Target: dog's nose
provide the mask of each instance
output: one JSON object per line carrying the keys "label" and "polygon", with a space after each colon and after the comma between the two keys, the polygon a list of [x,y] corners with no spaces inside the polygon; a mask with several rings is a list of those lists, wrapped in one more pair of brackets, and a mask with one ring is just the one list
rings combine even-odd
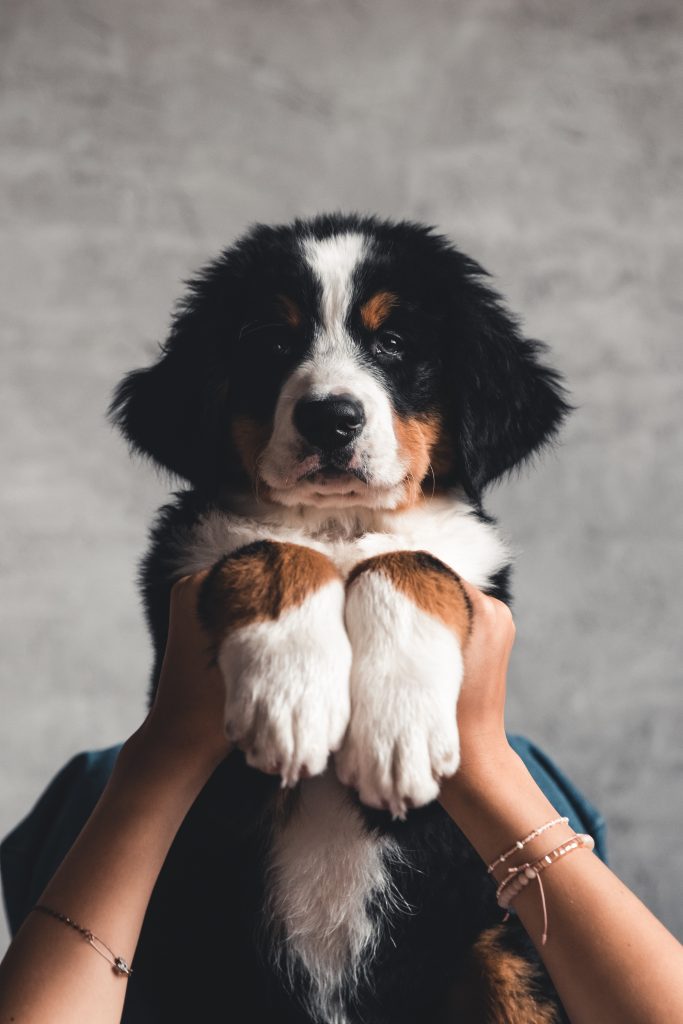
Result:
{"label": "dog's nose", "polygon": [[363,406],[349,395],[339,395],[321,399],[301,399],[297,404],[294,411],[294,424],[305,440],[315,447],[329,450],[341,448],[349,444],[362,429],[365,423],[365,417]]}

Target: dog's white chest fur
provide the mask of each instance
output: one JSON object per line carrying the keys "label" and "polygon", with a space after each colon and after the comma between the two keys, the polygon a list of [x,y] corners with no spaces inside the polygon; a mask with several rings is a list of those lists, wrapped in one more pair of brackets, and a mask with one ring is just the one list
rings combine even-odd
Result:
{"label": "dog's white chest fur", "polygon": [[272,540],[302,544],[324,553],[333,560],[343,574],[347,574],[359,561],[379,554],[399,550],[428,551],[475,586],[484,587],[495,573],[510,562],[510,553],[495,527],[481,520],[466,501],[451,496],[429,499],[420,505],[402,512],[386,512],[369,509],[346,509],[332,513],[327,509],[270,507],[266,512],[246,500],[238,504],[239,513],[213,508],[190,527],[177,531],[172,542],[174,576],[178,577],[208,568],[221,557],[257,540]]}
{"label": "dog's white chest fur", "polygon": [[377,934],[369,903],[388,913],[397,899],[391,889],[388,861],[398,858],[398,849],[393,841],[370,832],[348,794],[331,769],[323,775],[300,783],[295,811],[284,825],[275,827],[271,851],[267,904],[274,921],[273,933],[278,961],[289,974],[302,966],[310,980],[310,1009],[319,1019],[334,1024],[345,1022],[343,1004],[345,992],[358,982],[363,966],[371,961]]}

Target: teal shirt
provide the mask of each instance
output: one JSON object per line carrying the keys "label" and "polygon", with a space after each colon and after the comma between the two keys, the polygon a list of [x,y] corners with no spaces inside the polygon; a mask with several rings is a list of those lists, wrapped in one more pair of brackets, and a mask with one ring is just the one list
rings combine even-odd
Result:
{"label": "teal shirt", "polygon": [[[54,778],[31,811],[0,844],[0,865],[6,910],[11,932],[15,933],[69,849],[94,808],[112,771],[120,746],[115,746],[108,749],[77,754]],[[569,817],[570,824],[576,831],[591,834],[595,840],[597,854],[605,861],[605,824],[601,815],[543,751],[524,737],[510,736],[510,743],[525,763],[532,776],[558,812]]]}
{"label": "teal shirt", "polygon": [[[81,753],[68,762],[52,781],[31,811],[0,844],[0,865],[6,910],[13,935],[32,908],[93,810],[111,773],[121,746],[116,746],[104,750]],[[512,736],[509,741],[560,815],[567,815],[575,831],[589,833],[595,838],[597,854],[605,860],[605,827],[602,817],[571,782],[539,748],[524,738]],[[150,1024],[158,1019],[155,1008],[147,1005],[144,989],[128,986],[122,1021],[126,1024]]]}

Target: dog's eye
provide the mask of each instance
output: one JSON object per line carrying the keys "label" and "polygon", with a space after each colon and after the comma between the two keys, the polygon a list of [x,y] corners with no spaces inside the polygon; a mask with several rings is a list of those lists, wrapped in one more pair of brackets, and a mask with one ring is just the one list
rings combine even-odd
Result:
{"label": "dog's eye", "polygon": [[291,351],[291,344],[282,339],[275,339],[270,342],[270,349],[272,354],[280,358],[284,358],[290,355]]}
{"label": "dog's eye", "polygon": [[279,359],[288,358],[292,352],[294,341],[289,332],[279,324],[263,324],[256,321],[244,325],[240,332],[240,340],[251,352],[254,358],[273,356]]}
{"label": "dog's eye", "polygon": [[386,333],[375,339],[373,347],[373,353],[380,358],[389,359],[394,359],[399,358],[404,354],[405,346],[401,337],[393,333]]}

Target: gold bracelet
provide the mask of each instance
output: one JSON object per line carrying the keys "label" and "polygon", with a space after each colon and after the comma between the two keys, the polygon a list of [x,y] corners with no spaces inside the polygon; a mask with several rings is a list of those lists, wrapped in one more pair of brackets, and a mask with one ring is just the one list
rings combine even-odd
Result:
{"label": "gold bracelet", "polygon": [[89,944],[101,956],[110,964],[115,974],[129,977],[132,973],[132,969],[122,957],[116,956],[106,944],[89,930],[79,925],[68,916],[52,909],[42,904],[36,904],[33,909],[52,917],[78,932]]}

